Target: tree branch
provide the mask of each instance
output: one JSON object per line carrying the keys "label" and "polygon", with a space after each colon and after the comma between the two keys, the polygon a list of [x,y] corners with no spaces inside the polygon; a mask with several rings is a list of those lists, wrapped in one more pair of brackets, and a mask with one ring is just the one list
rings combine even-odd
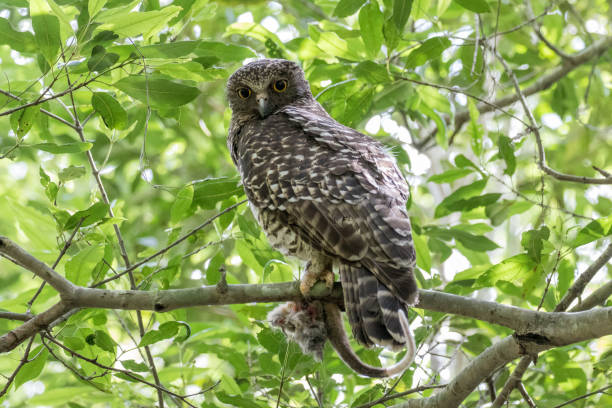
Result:
{"label": "tree branch", "polygon": [[[556,307],[553,312],[562,312],[566,310],[573,300],[583,292],[586,285],[605,264],[607,264],[612,256],[612,242],[604,251],[576,280]],[[521,383],[522,377],[533,360],[532,356],[526,356],[521,358],[519,363],[510,377],[504,385],[502,390],[494,401],[492,408],[500,408],[506,401],[513,389]]]}
{"label": "tree branch", "polygon": [[[540,134],[538,125],[527,103],[524,93],[520,88],[520,84],[513,71],[499,53],[494,50],[494,54],[503,67],[513,83],[517,95],[530,124],[530,129],[535,135],[538,154],[538,165],[542,171],[558,180],[589,184],[612,184],[612,177],[600,178],[594,178],[572,175],[559,172],[549,167],[546,162],[545,153]],[[575,59],[573,58],[569,60],[569,64],[575,64]]]}
{"label": "tree branch", "polygon": [[[601,55],[612,48],[612,37],[605,37],[579,52],[570,55],[571,58],[566,59],[557,67],[552,69],[550,73],[542,76],[531,85],[522,90],[523,96],[529,96],[548,89],[557,82],[566,76],[576,68],[592,59]],[[479,102],[476,106],[480,113],[487,113],[510,105],[516,102],[521,98],[517,93],[499,98],[491,102]],[[455,133],[456,135],[470,118],[468,110],[462,110],[456,114],[454,120]],[[433,129],[428,135],[423,138],[422,145],[433,138],[438,129]],[[443,118],[449,126],[451,123],[451,118],[447,116]],[[453,88],[451,88],[440,86],[453,92]],[[449,145],[453,143],[453,136],[449,141]]]}
{"label": "tree branch", "polygon": [[[23,266],[43,279],[48,278],[53,280],[55,286],[66,289],[61,302],[4,336],[0,337],[0,352],[9,350],[50,323],[68,310],[82,307],[130,310],[150,310],[158,312],[165,312],[176,309],[196,306],[238,304],[256,302],[277,302],[302,299],[298,282],[292,282],[258,285],[241,284],[229,285],[223,291],[216,286],[211,286],[187,289],[173,289],[160,291],[110,290],[76,286],[6,238],[0,236],[0,254],[5,255],[8,250],[18,265]],[[574,332],[583,320],[598,316],[600,326],[609,322],[609,328],[612,332],[612,307],[574,313],[555,313],[539,312],[501,304],[429,290],[420,290],[420,301],[415,307],[474,318],[513,329],[521,336],[530,336],[537,335],[547,344],[554,346],[568,343],[565,337],[558,338],[557,327],[564,327],[569,331]],[[311,293],[313,299],[324,299],[342,304],[342,290],[340,284],[336,283],[331,291],[322,284],[315,285]],[[596,333],[587,330],[585,334]]]}

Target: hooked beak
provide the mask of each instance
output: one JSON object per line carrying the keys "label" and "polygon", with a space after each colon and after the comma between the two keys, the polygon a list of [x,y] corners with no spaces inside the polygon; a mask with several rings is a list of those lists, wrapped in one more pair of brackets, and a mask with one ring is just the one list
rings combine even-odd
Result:
{"label": "hooked beak", "polygon": [[261,95],[257,95],[256,99],[258,106],[258,110],[261,118],[263,118],[269,114],[268,107],[268,98],[266,94],[259,94]]}

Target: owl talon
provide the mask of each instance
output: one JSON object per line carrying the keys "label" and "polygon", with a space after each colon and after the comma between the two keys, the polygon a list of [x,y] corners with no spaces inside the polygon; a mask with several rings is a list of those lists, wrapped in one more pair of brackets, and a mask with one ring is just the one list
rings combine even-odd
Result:
{"label": "owl talon", "polygon": [[328,289],[333,288],[334,276],[331,263],[326,259],[321,259],[315,258],[306,265],[305,273],[300,282],[300,291],[305,299],[311,299],[310,292],[312,288],[319,280],[323,281]]}

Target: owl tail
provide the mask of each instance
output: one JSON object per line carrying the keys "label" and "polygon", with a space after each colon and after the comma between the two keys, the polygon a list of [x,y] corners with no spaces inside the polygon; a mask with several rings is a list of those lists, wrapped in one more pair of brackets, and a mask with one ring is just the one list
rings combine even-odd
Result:
{"label": "owl tail", "polygon": [[[377,344],[396,350],[407,347],[414,349],[414,341],[409,327],[405,323],[406,310],[404,304],[397,298],[369,271],[361,265],[348,265],[344,264],[339,267],[340,276],[343,288],[344,300],[346,311],[354,338],[360,343],[367,347]],[[400,316],[403,312],[404,322],[400,321]]]}

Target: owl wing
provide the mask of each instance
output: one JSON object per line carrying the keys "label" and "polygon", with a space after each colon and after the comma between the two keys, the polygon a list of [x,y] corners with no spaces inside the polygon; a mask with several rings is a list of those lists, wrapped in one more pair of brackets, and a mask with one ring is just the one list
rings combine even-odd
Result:
{"label": "owl wing", "polygon": [[302,237],[314,247],[334,257],[363,264],[398,298],[409,304],[414,303],[416,296],[416,285],[412,272],[415,260],[415,253],[412,241],[409,219],[405,209],[408,187],[393,159],[389,156],[380,143],[335,121],[318,104],[314,106],[287,106],[277,114],[285,117],[275,123],[284,128],[288,122],[292,128],[284,130],[295,137],[283,136],[278,149],[292,154],[294,161],[276,171],[268,171],[266,182],[268,197],[277,202],[269,204],[286,213],[289,222]]}

